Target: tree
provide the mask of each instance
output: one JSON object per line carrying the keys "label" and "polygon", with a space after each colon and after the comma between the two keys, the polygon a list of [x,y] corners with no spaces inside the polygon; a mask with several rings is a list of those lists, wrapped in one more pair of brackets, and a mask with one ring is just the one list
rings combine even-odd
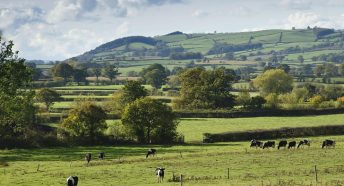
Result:
{"label": "tree", "polygon": [[298,61],[302,64],[304,61],[304,59],[302,55],[299,55],[297,59],[298,59]]}
{"label": "tree", "polygon": [[272,93],[279,94],[288,92],[292,90],[293,78],[282,70],[280,69],[272,69],[266,71],[253,80],[253,85],[258,88],[260,89],[262,95],[267,95]]}
{"label": "tree", "polygon": [[73,73],[73,81],[74,79],[75,83],[76,81],[79,86],[80,82],[87,82],[86,78],[88,74],[87,75],[87,71],[80,69],[75,69]]}
{"label": "tree", "polygon": [[38,91],[36,94],[36,98],[39,102],[43,102],[45,104],[46,108],[47,112],[48,111],[51,105],[55,102],[61,100],[61,95],[56,92],[55,90],[47,88],[43,88],[39,90]]}
{"label": "tree", "polygon": [[113,78],[114,80],[120,73],[118,71],[118,67],[112,64],[107,64],[103,70],[103,75],[108,78],[109,78],[111,83],[113,82]]}
{"label": "tree", "polygon": [[263,97],[259,96],[254,96],[256,97],[252,97],[250,102],[248,106],[248,108],[253,109],[261,109],[264,103],[265,105],[266,101]]}
{"label": "tree", "polygon": [[73,74],[74,71],[72,66],[66,63],[60,63],[55,65],[54,66],[51,70],[53,75],[53,76],[58,77],[60,77],[64,79],[64,84],[66,84],[68,80],[68,78],[70,78]]}
{"label": "tree", "polygon": [[143,143],[169,143],[174,141],[177,135],[176,129],[178,124],[177,119],[171,108],[157,100],[152,99],[147,97],[139,99],[127,105],[121,119],[124,125],[130,128],[131,133],[137,138],[138,142]]}
{"label": "tree", "polygon": [[99,81],[99,77],[101,74],[101,68],[99,67],[94,67],[96,68],[91,68],[91,74],[95,76],[96,76],[96,83],[98,86]]}
{"label": "tree", "polygon": [[251,100],[251,98],[250,93],[247,90],[239,92],[239,94],[236,98],[236,102],[238,105],[242,105],[245,109],[248,106]]}
{"label": "tree", "polygon": [[218,68],[214,70],[206,70],[202,68],[198,67],[196,68],[188,69],[179,75],[179,79],[181,83],[181,94],[180,98],[175,102],[175,106],[181,108],[198,109],[221,108],[232,108],[234,105],[234,97],[231,93],[231,86],[234,80],[233,76],[232,71],[229,71],[224,68]]}
{"label": "tree", "polygon": [[122,89],[123,95],[122,93],[121,101],[123,105],[124,106],[136,100],[147,96],[148,95],[147,91],[142,85],[139,81],[127,81],[123,88]]}
{"label": "tree", "polygon": [[24,64],[25,61],[26,60],[18,57],[18,51],[13,51],[12,49],[14,45],[12,41],[7,42],[3,42],[0,36],[0,141],[0,145],[4,145],[7,146],[6,139],[11,138],[11,139],[16,138],[23,135],[24,131],[29,128],[35,123],[35,114],[36,110],[33,104],[33,98],[34,92],[30,89],[31,85],[32,77],[32,70]]}
{"label": "tree", "polygon": [[168,72],[161,64],[153,64],[148,67],[142,70],[141,74],[145,82],[158,89],[161,88],[162,85],[166,83]]}
{"label": "tree", "polygon": [[69,113],[67,118],[62,121],[61,127],[68,132],[71,136],[78,137],[87,137],[94,138],[102,135],[103,130],[106,129],[107,126],[105,121],[107,117],[106,112],[99,106],[91,102],[80,102],[75,108],[71,109]]}

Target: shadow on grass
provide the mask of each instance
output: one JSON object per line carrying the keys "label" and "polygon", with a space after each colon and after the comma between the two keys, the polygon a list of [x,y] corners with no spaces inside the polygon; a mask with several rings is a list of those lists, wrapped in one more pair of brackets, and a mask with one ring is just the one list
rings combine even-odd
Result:
{"label": "shadow on grass", "polygon": [[159,154],[164,154],[181,153],[179,152],[188,153],[196,153],[202,151],[202,147],[208,148],[215,147],[241,146],[237,143],[214,143],[208,144],[196,143],[191,144],[175,145],[137,145],[115,146],[117,147],[107,146],[77,147],[55,148],[33,149],[23,149],[1,150],[0,153],[0,161],[10,162],[23,161],[83,161],[86,153],[92,153],[92,158],[97,160],[99,152],[105,152],[106,159],[115,159],[128,157],[139,156],[145,157],[146,152],[150,148],[156,148]]}

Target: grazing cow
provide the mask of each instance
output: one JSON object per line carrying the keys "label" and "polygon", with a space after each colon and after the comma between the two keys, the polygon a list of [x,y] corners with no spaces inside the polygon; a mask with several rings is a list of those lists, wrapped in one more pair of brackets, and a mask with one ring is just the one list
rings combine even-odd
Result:
{"label": "grazing cow", "polygon": [[164,177],[164,172],[165,168],[163,168],[157,167],[159,168],[155,168],[157,169],[155,170],[158,181],[158,183],[162,182]]}
{"label": "grazing cow", "polygon": [[76,176],[71,176],[67,178],[67,186],[77,186],[78,182],[78,177]]}
{"label": "grazing cow", "polygon": [[297,147],[296,146],[296,141],[291,141],[290,143],[289,141],[288,148],[288,149],[293,148]]}
{"label": "grazing cow", "polygon": [[98,156],[99,159],[103,160],[105,157],[105,153],[104,152],[100,152]]}
{"label": "grazing cow", "polygon": [[285,148],[287,144],[287,141],[285,140],[281,140],[283,141],[280,141],[278,145],[278,149],[281,149],[279,148],[284,147]]}
{"label": "grazing cow", "polygon": [[264,143],[263,148],[263,149],[273,147],[271,148],[275,148],[275,141],[268,141]]}
{"label": "grazing cow", "polygon": [[92,154],[91,153],[87,153],[85,156],[85,159],[89,165],[90,160],[91,162]]}
{"label": "grazing cow", "polygon": [[259,147],[262,148],[263,144],[263,142],[253,139],[252,141],[251,139],[251,143],[250,147],[257,147],[255,148]]}
{"label": "grazing cow", "polygon": [[310,140],[305,139],[301,141],[300,141],[297,147],[298,148],[301,146],[305,145],[310,146]]}
{"label": "grazing cow", "polygon": [[156,153],[156,149],[152,149],[152,148],[148,150],[146,156],[147,159],[148,157],[148,156],[152,155],[153,157]]}
{"label": "grazing cow", "polygon": [[326,139],[327,140],[323,141],[322,148],[326,147],[327,148],[332,146],[334,149],[335,145],[335,141],[334,140],[330,140]]}

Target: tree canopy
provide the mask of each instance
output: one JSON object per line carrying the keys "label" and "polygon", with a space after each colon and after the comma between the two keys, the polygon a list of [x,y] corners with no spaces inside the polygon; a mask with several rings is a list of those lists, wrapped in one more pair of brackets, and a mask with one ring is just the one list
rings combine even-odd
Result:
{"label": "tree canopy", "polygon": [[82,102],[72,109],[70,111],[67,118],[62,121],[61,127],[67,131],[71,136],[82,137],[88,137],[93,138],[102,135],[103,130],[106,129],[107,126],[105,121],[107,117],[106,112],[99,106],[91,102],[86,101],[88,102]]}
{"label": "tree canopy", "polygon": [[258,88],[261,92],[261,94],[265,96],[271,93],[281,94],[284,93],[288,92],[292,90],[293,78],[282,70],[280,69],[272,69],[266,71],[253,80],[253,85]]}
{"label": "tree canopy", "polygon": [[141,98],[127,105],[124,112],[122,116],[122,123],[129,128],[132,134],[137,138],[138,142],[143,143],[158,143],[160,144],[173,142],[177,135],[176,129],[178,124],[177,119],[175,115],[170,107],[156,100],[147,97],[145,98]]}
{"label": "tree canopy", "polygon": [[55,102],[60,100],[61,99],[61,95],[56,92],[55,90],[47,88],[43,88],[39,90],[38,91],[36,94],[36,99],[39,101],[44,103],[46,107],[46,110],[49,110],[50,106]]}
{"label": "tree canopy", "polygon": [[161,64],[153,64],[148,67],[142,70],[141,74],[146,83],[147,83],[154,87],[155,88],[161,88],[162,85],[166,83],[168,72]]}
{"label": "tree canopy", "polygon": [[234,79],[233,71],[224,68],[220,68],[213,70],[206,70],[197,66],[196,68],[188,69],[179,74],[179,79],[181,83],[181,98],[176,103],[176,107],[184,108],[197,109],[222,108],[229,108],[233,107],[234,103],[234,96],[230,93]]}
{"label": "tree canopy", "polygon": [[29,88],[31,88],[30,84],[32,80],[32,70],[24,64],[25,61],[26,60],[18,57],[18,51],[12,51],[13,45],[14,45],[12,41],[6,42],[2,42],[1,37],[0,38],[0,141],[7,137],[12,138],[16,137],[22,134],[24,130],[29,128],[35,121],[35,114],[36,110],[33,104],[33,98],[34,92]]}

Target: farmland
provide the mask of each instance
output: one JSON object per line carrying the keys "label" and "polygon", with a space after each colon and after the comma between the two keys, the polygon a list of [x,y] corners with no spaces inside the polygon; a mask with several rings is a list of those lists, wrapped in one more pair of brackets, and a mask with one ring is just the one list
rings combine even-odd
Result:
{"label": "farmland", "polygon": [[[14,184],[18,185],[23,184],[30,186],[42,184],[55,185],[63,185],[68,175],[79,175],[80,185],[156,185],[156,178],[154,174],[155,167],[166,167],[165,180],[161,185],[180,185],[180,183],[169,182],[173,173],[178,176],[183,173],[185,185],[273,185],[315,185],[314,165],[317,165],[318,173],[318,185],[343,185],[342,175],[344,171],[343,159],[344,155],[344,138],[340,136],[329,136],[323,137],[311,138],[312,144],[310,148],[287,150],[267,149],[249,149],[249,142],[221,143],[202,145],[168,146],[154,146],[158,151],[158,156],[146,159],[144,153],[150,146],[123,146],[105,147],[101,146],[89,147],[36,149],[25,150],[21,149],[1,150],[0,156],[2,164],[0,178],[0,185]],[[90,152],[94,155],[103,150],[106,154],[106,160],[93,160],[88,167],[82,157],[86,152]],[[337,144],[335,149],[320,149],[321,140],[326,138],[336,139]],[[9,166],[3,166],[5,161]],[[229,167],[229,180],[227,173]]]}

